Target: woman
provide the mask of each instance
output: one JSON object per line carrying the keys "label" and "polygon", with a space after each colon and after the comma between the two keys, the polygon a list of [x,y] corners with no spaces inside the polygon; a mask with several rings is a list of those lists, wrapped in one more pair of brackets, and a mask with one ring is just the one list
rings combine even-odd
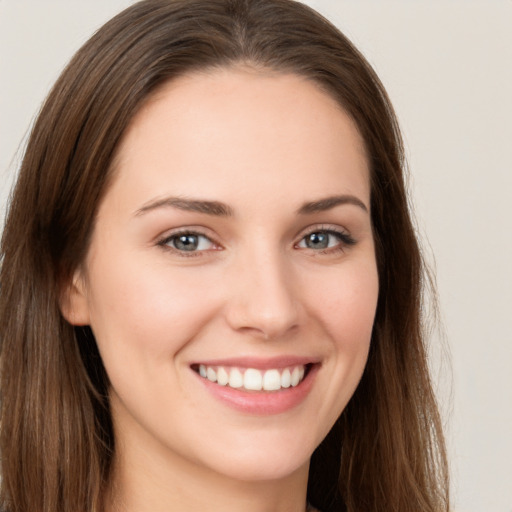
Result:
{"label": "woman", "polygon": [[7,511],[302,510],[313,507],[323,511],[448,511],[446,459],[440,422],[428,375],[420,314],[422,265],[404,194],[401,136],[384,89],[366,61],[333,26],[302,4],[285,0],[146,0],[131,7],[106,24],[77,53],[52,90],[34,127],[11,203],[3,236],[0,305],[2,384],[2,504]]}

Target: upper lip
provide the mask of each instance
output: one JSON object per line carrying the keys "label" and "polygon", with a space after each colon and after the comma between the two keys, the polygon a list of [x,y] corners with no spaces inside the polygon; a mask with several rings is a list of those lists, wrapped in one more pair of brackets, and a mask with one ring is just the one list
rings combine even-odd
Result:
{"label": "upper lip", "polygon": [[266,358],[247,356],[232,358],[213,359],[205,360],[195,361],[190,365],[192,366],[200,365],[211,366],[238,367],[260,369],[260,370],[275,369],[312,364],[319,363],[321,359],[308,356],[282,355],[284,356],[281,356]]}

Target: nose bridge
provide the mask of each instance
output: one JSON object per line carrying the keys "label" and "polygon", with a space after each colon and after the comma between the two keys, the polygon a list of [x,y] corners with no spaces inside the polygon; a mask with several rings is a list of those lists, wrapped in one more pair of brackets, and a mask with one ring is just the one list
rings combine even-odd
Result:
{"label": "nose bridge", "polygon": [[258,244],[241,255],[232,278],[233,290],[228,307],[228,320],[232,327],[238,330],[242,330],[256,334],[266,339],[282,336],[298,324],[298,298],[295,293],[290,264],[283,252],[276,248],[271,249],[265,244]]}

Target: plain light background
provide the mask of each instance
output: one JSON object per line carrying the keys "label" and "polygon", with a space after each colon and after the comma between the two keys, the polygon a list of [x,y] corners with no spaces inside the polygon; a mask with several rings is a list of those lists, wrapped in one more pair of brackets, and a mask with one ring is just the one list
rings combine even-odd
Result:
{"label": "plain light background", "polygon": [[[329,18],[361,49],[386,85],[401,122],[411,171],[410,186],[418,224],[430,264],[436,266],[442,318],[452,361],[448,361],[438,334],[432,339],[432,364],[447,430],[452,470],[454,512],[512,512],[512,103],[512,0],[383,0],[311,0],[307,2]],[[8,194],[22,154],[24,138],[46,93],[69,58],[101,24],[132,1],[128,0],[0,0],[0,222],[4,214]]]}

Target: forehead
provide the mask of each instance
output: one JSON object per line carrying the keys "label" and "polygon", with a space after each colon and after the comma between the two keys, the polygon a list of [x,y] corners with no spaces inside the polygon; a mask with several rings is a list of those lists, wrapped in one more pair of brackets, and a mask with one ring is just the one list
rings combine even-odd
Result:
{"label": "forehead", "polygon": [[355,124],[335,99],[309,79],[293,74],[286,74],[240,67],[188,74],[164,85],[144,104],[131,123],[121,143],[116,160],[116,181],[137,181],[137,194],[154,194],[160,186],[165,193],[189,195],[192,189],[196,195],[205,196],[216,194],[216,187],[222,185],[222,193],[226,194],[226,183],[234,192],[249,180],[253,182],[255,193],[267,194],[269,182],[282,191],[293,189],[294,184],[308,188],[311,196],[324,195],[334,180],[344,177],[348,182],[349,192],[365,196],[369,194],[369,177],[364,145]]}

